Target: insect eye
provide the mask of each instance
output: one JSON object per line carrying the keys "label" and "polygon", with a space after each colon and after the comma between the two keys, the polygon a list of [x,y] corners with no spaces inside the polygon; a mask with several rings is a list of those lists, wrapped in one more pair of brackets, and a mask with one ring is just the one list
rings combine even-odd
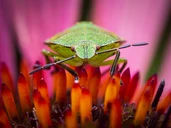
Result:
{"label": "insect eye", "polygon": [[73,46],[72,45],[71,49],[74,53],[75,51],[75,47]]}
{"label": "insect eye", "polygon": [[100,46],[97,45],[96,47],[96,51],[100,49]]}

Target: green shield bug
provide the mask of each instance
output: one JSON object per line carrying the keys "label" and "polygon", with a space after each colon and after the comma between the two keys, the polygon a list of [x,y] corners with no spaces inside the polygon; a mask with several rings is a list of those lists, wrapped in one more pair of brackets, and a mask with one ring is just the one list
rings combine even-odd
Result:
{"label": "green shield bug", "polygon": [[[117,64],[123,63],[123,64],[120,70],[122,70],[126,65],[128,60],[120,58],[120,51],[118,50],[132,46],[140,46],[149,44],[147,43],[141,43],[129,45],[129,44],[122,46],[121,46],[124,42],[123,40],[111,32],[108,31],[100,27],[95,25],[91,22],[78,22],[77,24],[70,28],[69,28],[45,41],[45,44],[54,52],[43,49],[42,53],[47,57],[52,57],[54,60],[54,62],[45,65],[41,67],[39,67],[30,72],[30,74],[32,74],[42,69],[45,69],[57,64],[63,67],[73,75],[78,81],[78,77],[77,73],[66,65],[64,64],[68,64],[74,66],[80,66],[88,64],[95,67],[105,65],[112,65],[110,70],[110,74],[112,77],[115,72],[116,72],[116,68]],[[107,59],[115,54],[115,58],[111,60],[105,60]]]}

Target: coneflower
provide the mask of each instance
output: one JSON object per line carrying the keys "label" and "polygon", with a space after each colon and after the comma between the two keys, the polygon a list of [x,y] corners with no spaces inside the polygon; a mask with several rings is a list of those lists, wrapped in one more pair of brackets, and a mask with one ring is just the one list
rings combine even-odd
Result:
{"label": "coneflower", "polygon": [[[18,76],[18,80],[16,86],[13,82],[8,68],[5,63],[1,63],[1,76],[2,80],[1,93],[0,118],[0,126],[5,128],[12,127],[69,127],[73,128],[86,127],[99,127],[103,128],[108,127],[113,128],[126,127],[124,128],[135,127],[171,127],[171,123],[169,122],[171,110],[171,91],[161,100],[160,100],[165,84],[165,80],[162,80],[158,87],[157,82],[157,75],[155,74],[151,76],[141,90],[137,90],[139,78],[139,71],[132,76],[128,67],[123,73],[117,72],[112,78],[107,71],[104,75],[100,71],[99,67],[94,68],[89,66],[85,67],[71,67],[79,73],[79,83],[75,83],[73,76],[69,75],[64,69],[58,66],[54,67],[51,76],[53,80],[52,86],[53,86],[53,97],[49,97],[47,85],[43,77],[43,72],[41,71],[34,74],[31,79],[28,75],[28,68],[22,63],[21,73]],[[135,102],[131,102],[134,97]]]}

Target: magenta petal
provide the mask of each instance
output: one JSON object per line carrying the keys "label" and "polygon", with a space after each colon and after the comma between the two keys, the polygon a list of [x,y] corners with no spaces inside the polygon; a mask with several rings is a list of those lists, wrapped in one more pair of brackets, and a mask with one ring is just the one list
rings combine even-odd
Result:
{"label": "magenta petal", "polygon": [[168,86],[165,86],[165,89],[166,93],[170,91],[171,91],[171,86],[170,71],[171,57],[171,38],[170,36],[169,44],[166,50],[166,56],[164,58],[163,67],[161,69],[161,73],[159,74],[159,78],[160,80],[165,79],[166,82]]}
{"label": "magenta petal", "polygon": [[132,71],[135,72],[140,69],[141,76],[145,76],[145,70],[150,62],[149,60],[153,57],[152,55],[157,45],[156,44],[158,38],[163,26],[163,24],[167,15],[170,3],[169,4],[169,0],[158,0],[160,1],[146,0],[141,1],[133,0],[99,0],[95,0],[92,8],[93,8],[92,18],[95,23],[112,31],[125,40],[130,44],[140,42],[142,41],[149,42],[149,45],[144,47],[137,47],[125,49],[121,50],[121,57],[123,57],[129,60],[129,66]]}
{"label": "magenta petal", "polygon": [[32,65],[34,64],[35,60],[39,59],[39,60],[43,58],[41,53],[41,49],[45,47],[43,43],[45,39],[46,39],[60,31],[70,26],[75,23],[78,19],[79,8],[81,2],[78,0],[69,0],[71,1],[65,0],[61,1],[57,0],[53,1],[44,0],[44,1],[40,0],[34,1],[36,0],[27,0],[23,1],[17,2],[12,1],[9,3],[6,3],[13,9],[10,9],[9,13],[11,13],[12,11],[13,17],[14,23],[21,48],[22,48],[22,52],[27,60],[29,60]]}
{"label": "magenta petal", "polygon": [[[13,76],[17,75],[15,73],[16,69],[15,61],[16,57],[15,59],[15,53],[14,51],[12,42],[10,38],[10,34],[8,29],[7,22],[5,20],[6,16],[5,18],[5,13],[3,11],[3,7],[2,9],[0,4],[0,30],[1,28],[0,33],[0,62],[4,62],[8,66],[13,78],[16,78]],[[0,83],[2,82],[0,77]]]}

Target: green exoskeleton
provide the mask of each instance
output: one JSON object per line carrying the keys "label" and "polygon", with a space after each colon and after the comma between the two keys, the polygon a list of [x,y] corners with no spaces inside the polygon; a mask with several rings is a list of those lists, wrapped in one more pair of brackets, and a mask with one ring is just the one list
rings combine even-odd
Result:
{"label": "green exoskeleton", "polygon": [[[107,65],[111,65],[110,74],[112,77],[116,71],[116,68],[117,64],[123,63],[121,69],[119,70],[123,70],[127,63],[127,60],[125,59],[120,58],[120,49],[129,47],[130,46],[140,46],[148,44],[149,43],[141,43],[129,45],[129,44],[122,46],[121,46],[124,42],[123,40],[111,32],[108,31],[98,26],[97,26],[90,22],[78,22],[77,24],[72,27],[61,32],[47,40],[45,42],[46,45],[49,46],[52,51],[42,50],[43,54],[48,57],[52,57],[54,60],[54,62],[47,64],[32,71],[29,73],[31,74],[38,71],[42,69],[45,69],[57,64],[63,67],[73,75],[78,81],[78,76],[76,72],[64,64],[66,64],[74,66],[80,66],[88,64],[95,67]],[[111,60],[105,60],[107,59],[115,54],[115,58]]]}

